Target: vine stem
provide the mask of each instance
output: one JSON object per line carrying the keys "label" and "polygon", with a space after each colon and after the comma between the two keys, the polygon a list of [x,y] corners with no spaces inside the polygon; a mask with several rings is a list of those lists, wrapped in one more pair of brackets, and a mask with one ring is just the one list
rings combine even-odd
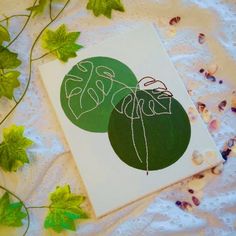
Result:
{"label": "vine stem", "polygon": [[51,207],[49,206],[29,206],[31,207],[27,207],[27,209],[36,209],[47,208],[47,209]]}
{"label": "vine stem", "polygon": [[52,21],[53,20],[52,13],[52,0],[50,0],[49,8],[49,12],[50,20]]}
{"label": "vine stem", "polygon": [[[28,24],[32,15],[33,11],[31,10],[29,15],[28,15],[27,19],[24,24],[22,28],[18,34],[17,34],[13,40],[11,40],[11,42],[5,47],[8,48],[9,47],[14,43],[24,30]],[[36,5],[37,1],[38,0],[35,0],[33,6],[31,7],[34,7]]]}
{"label": "vine stem", "polygon": [[15,14],[17,15],[13,15],[9,17],[5,17],[4,19],[0,20],[0,23],[5,21],[9,21],[7,20],[18,17],[29,17],[29,15],[23,14]]}
{"label": "vine stem", "polygon": [[25,88],[21,96],[14,106],[12,107],[5,117],[1,120],[0,125],[4,123],[4,122],[11,114],[16,108],[23,99],[24,98],[27,91],[29,87],[31,81],[32,73],[32,64],[33,60],[32,59],[33,51],[35,47],[36,44],[43,33],[60,15],[64,10],[68,4],[69,4],[70,0],[67,0],[63,7],[53,19],[42,29],[36,38],[32,45],[30,52],[30,60],[29,71],[29,75],[27,83]]}
{"label": "vine stem", "polygon": [[40,59],[48,55],[54,51],[56,50],[56,49],[52,51],[50,51],[36,58],[33,58],[32,61],[35,61]]}
{"label": "vine stem", "polygon": [[1,190],[2,189],[14,197],[21,203],[25,210],[27,215],[27,226],[25,231],[23,235],[24,236],[25,236],[29,229],[30,223],[30,218],[28,209],[22,200],[15,194],[6,188],[0,185]]}
{"label": "vine stem", "polygon": [[17,102],[17,101],[14,95],[13,94],[13,99],[15,102],[16,104]]}

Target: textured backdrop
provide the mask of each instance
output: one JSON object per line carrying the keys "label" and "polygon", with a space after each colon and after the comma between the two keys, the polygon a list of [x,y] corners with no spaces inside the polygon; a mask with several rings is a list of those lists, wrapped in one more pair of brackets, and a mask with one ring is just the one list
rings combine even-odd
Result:
{"label": "textured backdrop", "polygon": [[[230,106],[222,113],[217,112],[217,105],[224,99],[230,101],[231,92],[236,88],[236,4],[235,0],[228,1],[208,0],[162,0],[123,0],[126,9],[125,13],[114,12],[112,20],[102,17],[96,18],[86,10],[86,0],[73,0],[61,17],[52,27],[65,23],[71,31],[82,31],[79,43],[87,47],[115,35],[135,27],[145,21],[152,22],[156,24],[160,36],[171,59],[184,82],[187,89],[192,90],[191,94],[194,102],[205,102],[215,118],[221,121],[220,129],[212,134],[218,148],[221,149],[227,140],[236,135],[236,114],[230,111]],[[99,220],[91,219],[81,224],[76,233],[71,233],[67,235],[120,235],[124,236],[133,235],[147,236],[158,235],[215,235],[220,236],[227,235],[236,235],[236,157],[234,152],[228,160],[221,175],[213,175],[210,171],[206,171],[201,179],[191,178],[135,203]],[[85,193],[82,182],[67,144],[49,101],[38,72],[37,66],[54,58],[49,56],[46,59],[36,62],[33,71],[33,79],[28,92],[24,100],[3,126],[8,126],[13,123],[26,125],[26,134],[36,143],[29,151],[31,164],[24,167],[16,173],[7,174],[0,171],[0,183],[17,193],[29,205],[46,205],[48,193],[54,190],[55,186],[67,183],[71,185],[74,192]],[[28,71],[27,61],[30,47],[35,36],[46,23],[48,19],[46,15],[37,17],[13,47],[17,51],[24,62],[21,67],[22,77],[22,89],[24,86],[24,78]],[[32,236],[45,235],[55,235],[52,231],[43,229],[43,219],[46,213],[44,209],[33,209],[31,213],[32,220],[28,235]],[[32,0],[0,0],[0,15],[19,14],[32,4]],[[217,64],[219,68],[217,77],[223,80],[223,84],[213,83],[207,80],[198,72],[200,68],[212,63]],[[191,196],[188,192],[188,188],[194,188],[196,196],[200,199],[201,204],[189,211],[183,211],[174,204],[176,200],[189,200]],[[176,27],[176,31],[171,29],[168,23],[170,18],[180,15],[181,21]],[[0,235],[21,235],[19,231],[5,229],[0,229]],[[18,29],[23,24],[23,19],[13,20],[13,31]],[[202,45],[197,42],[198,33],[204,33],[207,41]],[[0,113],[2,114],[9,104],[4,100],[0,101]],[[34,55],[42,53],[39,45]],[[91,212],[91,207],[88,202],[86,208]],[[137,56],[141,56],[137,50]],[[119,49],[125,51],[124,47]]]}

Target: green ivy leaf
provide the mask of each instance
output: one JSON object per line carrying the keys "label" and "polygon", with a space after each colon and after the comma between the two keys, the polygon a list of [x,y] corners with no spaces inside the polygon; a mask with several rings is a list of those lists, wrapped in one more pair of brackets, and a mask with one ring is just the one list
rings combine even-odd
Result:
{"label": "green ivy leaf", "polygon": [[10,203],[9,195],[6,191],[5,193],[0,199],[0,225],[10,226],[15,227],[19,227],[23,225],[22,221],[27,215],[26,213],[21,211],[22,207],[23,206],[21,202]]}
{"label": "green ivy leaf", "polygon": [[13,97],[13,95],[14,89],[20,86],[20,83],[18,79],[17,80],[18,76],[19,78],[20,72],[16,71],[11,71],[4,74],[0,74],[0,98],[3,97],[7,97],[8,99],[12,99]]}
{"label": "green ivy leaf", "polygon": [[0,45],[5,41],[10,41],[10,35],[7,29],[1,25],[0,26]]}
{"label": "green ivy leaf", "polygon": [[18,54],[16,53],[14,53],[10,51],[6,48],[2,46],[0,46],[0,68],[1,70],[8,69],[13,69],[17,67],[21,64],[21,61],[17,58]]}
{"label": "green ivy leaf", "polygon": [[27,10],[32,11],[34,17],[35,16],[43,13],[46,8],[50,3],[50,0],[39,0],[38,4],[32,7],[28,8],[27,9]]}
{"label": "green ivy leaf", "polygon": [[[44,13],[45,9],[49,7],[50,3],[50,0],[39,0],[38,4],[33,7],[27,8],[27,10],[32,11],[33,15],[34,16],[39,15],[43,13]],[[51,2],[53,3],[54,2],[60,2],[63,0],[52,0]]]}
{"label": "green ivy leaf", "polygon": [[83,47],[82,46],[75,43],[75,42],[78,38],[80,36],[80,32],[71,32],[67,33],[66,27],[63,23],[56,31],[48,30],[43,34],[42,39],[43,44],[42,46],[50,52],[57,56],[57,58],[65,62],[68,61],[69,58],[77,56],[76,55],[76,51]]}
{"label": "green ivy leaf", "polygon": [[122,4],[121,0],[89,0],[88,5],[87,3],[87,8],[88,10],[92,10],[95,16],[103,15],[109,18],[111,18],[112,9],[113,10],[115,10],[123,12],[125,11],[124,8],[123,4]]}
{"label": "green ivy leaf", "polygon": [[0,145],[0,166],[6,171],[15,171],[26,163],[29,163],[29,160],[26,151],[27,148],[33,144],[33,142],[29,139],[24,136],[24,128],[25,127],[21,126],[12,125],[12,126],[3,130],[3,140],[1,144]]}
{"label": "green ivy leaf", "polygon": [[88,217],[84,210],[79,206],[84,202],[85,198],[84,196],[78,195],[71,193],[70,186],[66,185],[61,187],[58,186],[54,192],[50,195],[51,204],[49,208],[51,210],[50,211],[45,220],[44,225],[45,228],[51,228],[57,232],[60,232],[65,229],[75,231],[76,229],[75,223],[74,220],[80,219],[84,219]]}

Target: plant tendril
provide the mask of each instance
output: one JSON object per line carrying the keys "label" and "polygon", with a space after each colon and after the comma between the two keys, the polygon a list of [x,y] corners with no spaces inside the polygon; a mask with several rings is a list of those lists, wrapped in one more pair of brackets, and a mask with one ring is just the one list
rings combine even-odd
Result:
{"label": "plant tendril", "polygon": [[7,20],[18,17],[29,17],[29,15],[23,14],[15,14],[17,15],[13,15],[9,17],[5,17],[4,19],[0,20],[0,23],[5,21],[9,21]]}
{"label": "plant tendril", "polygon": [[51,207],[49,206],[30,206],[26,208],[29,209],[40,209],[45,208],[49,209]]}
{"label": "plant tendril", "polygon": [[52,52],[58,50],[56,49],[52,51],[50,51],[36,58],[33,58],[32,61],[35,61],[41,59],[46,56],[52,53]]}
{"label": "plant tendril", "polygon": [[[18,38],[22,33],[28,24],[32,15],[32,11],[30,11],[30,13],[27,18],[27,19],[24,24],[22,28],[18,34],[17,34],[13,40],[11,40],[11,42],[5,47],[7,48],[11,46]],[[36,5],[37,1],[38,0],[35,0],[33,6],[31,7],[34,7]]]}
{"label": "plant tendril", "polygon": [[49,9],[50,20],[52,21],[53,20],[52,15],[52,0],[50,0]]}
{"label": "plant tendril", "polygon": [[[32,73],[32,66],[33,58],[32,60],[33,51],[35,47],[36,44],[43,33],[60,15],[64,10],[68,4],[69,4],[70,0],[67,0],[63,7],[62,8],[58,13],[40,32],[33,43],[30,52],[30,57],[29,62],[30,60],[29,67],[29,74],[25,89],[24,90],[21,96],[17,102],[10,110],[1,121],[0,124],[1,126],[4,122],[12,113],[23,99],[25,95],[28,90],[31,81]],[[31,13],[32,15],[32,10]],[[35,2],[36,4],[36,1]],[[30,17],[29,18],[30,20]]]}

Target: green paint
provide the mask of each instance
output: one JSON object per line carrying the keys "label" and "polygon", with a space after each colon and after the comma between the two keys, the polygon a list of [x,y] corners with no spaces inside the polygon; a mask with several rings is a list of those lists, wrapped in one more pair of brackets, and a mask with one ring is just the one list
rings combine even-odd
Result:
{"label": "green paint", "polygon": [[[111,114],[108,131],[110,142],[114,150],[120,159],[128,165],[135,168],[143,170],[147,170],[146,159],[148,151],[148,170],[156,170],[165,168],[176,162],[184,153],[189,143],[191,134],[191,128],[188,116],[179,102],[175,99],[170,97],[160,98],[150,98],[154,95],[151,90],[146,90],[146,92],[137,90],[136,95],[138,101],[143,101],[143,107],[141,102],[139,108],[133,94],[132,93],[130,98],[125,98],[119,102]],[[168,109],[170,100],[171,102],[171,109],[169,110],[172,114],[156,114],[161,108],[159,102]],[[133,142],[134,141],[141,159],[142,163],[138,159]],[[133,140],[132,137],[131,121],[132,116],[134,118],[133,122]],[[152,100],[154,105],[151,110],[148,105]],[[145,147],[145,137],[147,142],[147,150]],[[142,125],[141,118],[143,118],[144,130]],[[144,137],[144,131],[147,136]]]}
{"label": "green paint", "polygon": [[[137,83],[136,75],[124,64],[118,60],[106,57],[93,57],[81,61],[72,68],[66,76],[65,76],[61,86],[61,95],[60,93],[61,104],[64,111],[69,120],[77,126],[85,130],[93,132],[107,132],[110,115],[114,107],[123,97],[127,95],[131,91],[126,87],[136,87]],[[112,101],[116,104],[112,105],[111,101],[114,94],[122,88],[127,88],[117,95],[115,100]]]}
{"label": "green paint", "polygon": [[135,168],[143,170],[157,170],[165,168],[176,162],[183,154],[186,150],[190,140],[191,132],[191,128],[188,116],[179,102],[173,98],[167,90],[139,90],[136,78],[134,74],[126,65],[119,61],[108,57],[93,57],[81,61],[72,68],[64,78],[61,87],[61,105],[67,117],[77,126],[85,130],[93,132],[107,132],[112,146],[119,158],[128,165]]}

